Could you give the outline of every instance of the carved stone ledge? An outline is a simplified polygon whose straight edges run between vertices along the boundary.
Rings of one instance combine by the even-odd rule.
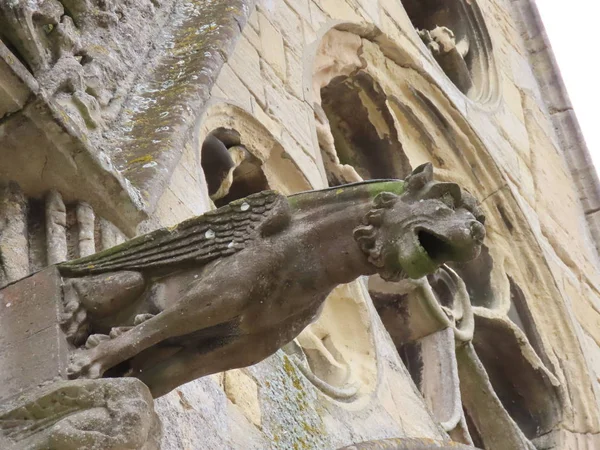
[[[0,172],[0,180],[17,181],[28,195],[36,196],[42,191],[57,189],[69,200],[82,199],[130,235],[134,234],[135,228],[155,206],[181,155],[190,131],[204,110],[214,83],[254,5],[252,0],[203,2],[196,0],[142,0],[134,2],[46,0],[38,2],[14,1],[0,7],[0,56],[9,70],[0,70],[0,117],[12,113],[0,126],[0,156],[3,162]]]
[[[108,450],[159,450],[161,429],[158,417],[154,411],[152,398],[146,386],[136,379],[112,379],[61,381],[46,387],[34,390],[14,400],[0,409],[0,445],[3,449],[20,450],[42,449],[69,450],[89,449]]]
[[[83,199],[92,205],[96,211],[113,222],[129,234],[133,234],[138,223],[145,218],[138,193],[116,169],[105,155],[92,147],[86,137],[67,114],[43,94],[37,93],[37,83],[26,71],[13,54],[0,41],[0,115],[3,119],[0,123],[0,182],[16,181],[27,196],[40,197],[50,190],[55,189],[61,192],[67,201]],[[10,89],[11,97],[6,97],[3,92]],[[2,72],[2,65],[8,69]]]
[[[0,364],[0,400],[5,400],[42,384],[58,379],[65,379],[68,361],[68,345],[60,327],[59,309],[62,296],[60,277],[55,266],[6,287],[0,290]]]

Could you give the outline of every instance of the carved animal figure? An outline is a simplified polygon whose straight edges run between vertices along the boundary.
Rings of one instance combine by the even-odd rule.
[[[385,279],[419,278],[435,270],[447,260],[465,261],[477,257],[485,235],[484,220],[474,198],[453,183],[434,182],[432,165],[419,166],[406,180],[378,180],[285,196],[269,191],[253,195],[170,228],[161,229],[95,255],[58,265],[64,280],[65,310],[65,329],[75,345],[87,344],[72,354],[71,377],[136,376],[148,385],[154,396],[160,396],[188,381],[213,373],[254,364],[269,356],[294,338],[317,317],[327,296],[337,285],[350,282],[362,275],[378,274]]]

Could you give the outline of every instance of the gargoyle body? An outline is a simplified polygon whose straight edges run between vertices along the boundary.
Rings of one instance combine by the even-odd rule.
[[[477,257],[485,234],[482,216],[473,197],[452,183],[440,183],[432,181],[432,166],[428,164],[419,167],[405,180],[378,180],[286,196],[269,191],[256,194],[182,223],[173,228],[158,230],[97,254],[57,266],[64,280],[65,318],[63,326],[74,345],[82,347],[72,354],[71,377],[135,376],[147,384],[155,398],[188,381],[213,373],[254,364],[269,356],[294,338],[317,317],[325,299],[337,285],[350,282],[360,276],[378,273],[386,280],[423,277],[448,260],[464,261]]]

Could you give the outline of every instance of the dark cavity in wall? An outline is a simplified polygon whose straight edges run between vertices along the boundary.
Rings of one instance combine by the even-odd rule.
[[[546,373],[532,366],[523,353],[522,343],[505,322],[476,315],[475,330],[473,345],[488,375],[495,392],[504,407],[528,439],[536,438],[550,431],[558,422],[561,408],[557,390]]]
[[[262,167],[262,162],[247,150],[241,141],[239,133],[235,130],[223,128],[218,128],[207,135],[202,145],[201,158],[201,163],[207,183],[209,194],[216,206],[222,206],[230,202],[270,188]]]
[[[452,262],[447,264],[455,270],[465,283],[470,297],[471,303],[475,306],[480,306],[490,308],[495,307],[495,295],[491,283],[491,274],[494,264],[493,260],[487,247],[483,245],[480,255],[474,260],[463,263]]]
[[[335,150],[341,164],[351,165],[363,179],[392,178],[403,178],[411,172],[411,167],[399,141],[392,115],[386,104],[387,97],[378,84],[366,73],[360,71],[350,77],[336,77],[325,87],[321,89],[322,106],[328,120],[334,138]],[[329,155],[322,152],[328,179],[330,185],[339,185],[341,182]]]
[[[412,23],[422,40],[441,68],[458,89],[472,99],[483,102],[491,101],[496,98],[499,90],[498,74],[493,57],[492,42],[480,10],[475,0],[401,0]]]
[[[46,241],[45,218],[45,208],[43,200],[33,199],[29,199],[27,211],[27,221],[29,248],[29,269],[30,273],[40,270],[46,266]]]
[[[543,348],[541,337],[537,330],[532,314],[528,306],[524,293],[515,281],[508,275],[510,286],[510,308],[508,314],[509,319],[517,325],[526,335],[531,345],[548,369],[552,370],[552,365]]]

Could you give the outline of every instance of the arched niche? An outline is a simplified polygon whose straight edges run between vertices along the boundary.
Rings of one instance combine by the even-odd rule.
[[[404,178],[410,173],[411,168],[398,137],[391,112],[386,105],[386,96],[372,76],[363,71],[358,71],[350,75],[336,77],[320,90],[321,104],[334,140],[335,154],[322,147],[322,154],[329,184],[334,185],[350,181],[345,179],[336,166],[340,164],[353,167],[362,179]]]
[[[560,341],[550,344],[548,335],[540,329],[540,323],[548,319],[560,322],[563,309],[559,306],[552,311],[536,308],[530,309],[529,332],[523,333],[511,320],[509,314],[511,307],[511,284],[505,274],[509,268],[524,297],[534,305],[541,305],[554,283],[525,215],[507,185],[506,178],[475,131],[454,103],[454,97],[424,72],[416,59],[418,55],[396,48],[378,29],[343,24],[325,34],[317,53],[312,83],[313,95],[321,109],[315,107],[319,141],[328,177],[332,182],[331,171],[344,175],[348,181],[371,175],[362,168],[353,166],[346,144],[353,136],[352,132],[340,133],[338,121],[352,114],[361,115],[355,106],[339,113],[331,99],[332,93],[348,98],[351,94],[376,105],[376,114],[363,114],[364,118],[383,117],[383,122],[397,142],[390,142],[387,150],[396,154],[385,156],[391,159],[400,155],[413,167],[428,161],[434,162],[437,180],[456,182],[483,202],[487,230],[486,247],[479,260],[461,267],[454,266],[467,286],[477,323],[483,323],[479,337],[475,326],[476,349],[468,354],[473,367],[482,367],[472,372],[463,369],[466,384],[484,380],[489,389],[488,399],[504,416],[504,424],[514,427],[513,437],[521,442],[534,437],[556,425],[563,412],[557,406],[563,388],[558,386],[552,373],[559,365],[549,346],[561,346]],[[476,401],[470,401],[465,416],[465,427],[471,422],[472,436],[493,450],[504,448],[490,443],[501,438],[497,429],[474,429],[491,410]],[[422,374],[422,356],[419,342],[398,348],[416,383],[420,385]],[[517,361],[528,375],[519,387],[489,362],[494,358]],[[488,331],[506,325],[512,339],[494,355],[495,334]],[[526,385],[536,386],[517,408],[505,408],[493,389],[506,401],[527,391]],[[545,409],[545,405],[554,408],[550,414]],[[528,342],[535,335],[539,336],[536,342]],[[372,89],[364,89],[365,79]],[[360,75],[363,85],[354,81]],[[490,371],[490,377],[485,372],[486,364]],[[369,126],[361,124],[360,130]]]
[[[201,152],[201,166],[204,174],[209,195],[217,207],[225,205],[230,202],[264,190],[269,190],[269,184],[262,168],[262,161],[251,152],[242,144],[240,134],[234,129],[220,127],[209,132],[202,143]]]
[[[218,103],[210,106],[203,117],[197,131],[196,144],[198,151],[200,177],[203,181],[204,196],[214,195],[219,186],[229,176],[229,187],[213,202],[218,206],[265,189],[274,189],[286,194],[308,190],[311,186],[304,174],[284,148],[258,120],[240,107],[226,103]],[[217,180],[209,186],[208,181]]]
[[[421,39],[441,68],[460,91],[473,100],[483,103],[487,103],[497,98],[499,89],[498,74],[493,55],[492,42],[480,10],[475,0],[402,0],[402,4]]]

